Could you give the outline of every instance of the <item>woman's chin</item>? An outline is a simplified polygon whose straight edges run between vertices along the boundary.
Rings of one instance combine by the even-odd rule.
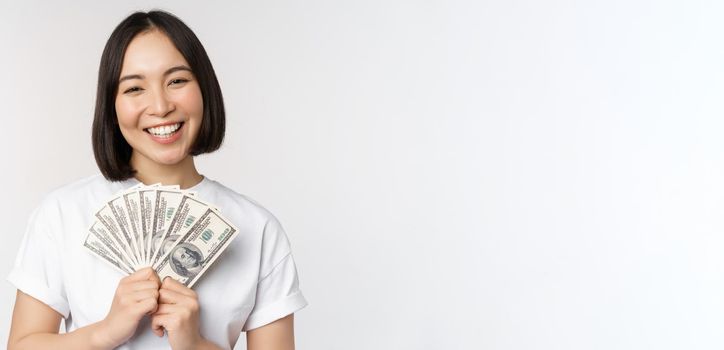
[[[172,166],[177,165],[183,162],[190,155],[184,154],[168,154],[164,155],[159,155],[154,161],[160,165],[168,166]]]
[[[131,158],[131,162],[134,167],[155,166],[175,166],[182,163],[192,156],[189,153],[189,148],[185,145],[175,145],[175,147],[169,147],[164,149],[144,147],[134,148]]]

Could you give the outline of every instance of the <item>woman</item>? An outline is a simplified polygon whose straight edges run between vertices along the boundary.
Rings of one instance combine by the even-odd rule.
[[[192,31],[176,17],[165,12],[153,11],[134,13],[119,24],[110,37],[102,54],[92,138],[95,156],[102,174],[87,178],[58,189],[47,196],[32,215],[14,267],[7,279],[18,288],[8,347],[14,349],[177,349],[231,349],[242,331],[246,331],[248,349],[293,349],[293,313],[307,305],[299,289],[296,269],[287,236],[274,216],[253,201],[200,174],[195,167],[193,156],[217,150],[224,137],[225,120],[222,96],[214,71],[204,49]],[[146,268],[125,277],[101,263],[82,249],[83,238],[92,219],[91,213],[113,194],[140,183],[174,184],[196,192],[198,196],[212,203],[239,228],[240,233],[192,290],[169,278],[161,282],[152,269]],[[66,334],[58,334],[61,318],[65,321]]]

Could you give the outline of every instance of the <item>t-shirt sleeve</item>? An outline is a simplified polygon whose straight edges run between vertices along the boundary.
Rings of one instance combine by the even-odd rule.
[[[259,280],[257,286],[255,305],[247,319],[242,331],[248,331],[265,325],[282,318],[299,310],[306,306],[307,302],[299,288],[298,275],[288,238],[278,221],[272,217],[265,226],[262,241],[262,245]]]
[[[19,290],[51,307],[65,318],[69,317],[69,306],[65,295],[62,278],[61,264],[59,252],[59,245],[49,228],[53,225],[52,207],[47,200],[36,209],[31,215],[13,268],[6,279]]]

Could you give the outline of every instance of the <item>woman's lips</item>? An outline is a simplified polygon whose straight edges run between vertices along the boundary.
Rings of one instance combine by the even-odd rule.
[[[167,136],[162,136],[156,135],[148,130],[152,128],[143,129],[150,137],[154,141],[161,144],[169,144],[174,142],[180,138],[182,134],[183,129],[186,123],[181,122],[179,128],[174,131]]]

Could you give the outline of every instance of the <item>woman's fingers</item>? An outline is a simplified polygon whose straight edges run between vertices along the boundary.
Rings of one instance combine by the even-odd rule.
[[[177,313],[185,309],[183,308],[185,307],[175,304],[160,304],[157,309],[154,315],[160,315]]]
[[[159,291],[159,297],[158,299],[160,303],[165,304],[181,304],[185,303],[189,299],[194,299],[186,295],[178,292],[174,290],[168,289],[162,287]]]
[[[149,280],[159,280],[159,279],[154,270],[150,267],[146,267],[137,271],[132,274],[125,277],[121,280],[121,283],[125,283],[138,281]]]
[[[161,285],[161,281],[155,270],[151,267],[148,267],[144,269],[148,269],[152,272],[151,273],[149,277],[149,280],[154,282],[159,286]]]
[[[149,268],[138,271],[133,275],[127,277],[123,282],[123,287],[126,301],[134,304],[133,309],[137,314],[152,314],[152,331],[158,336],[164,336],[164,330],[171,331],[178,329],[182,326],[186,327],[189,322],[196,317],[199,307],[196,292],[175,280],[167,278],[161,283],[154,271]]]
[[[128,285],[129,290],[134,291],[147,290],[154,289],[152,290],[157,290],[160,288],[160,284],[158,282],[149,280],[144,280],[146,281],[140,281],[132,283]]]
[[[154,315],[151,320],[151,326],[152,330],[157,336],[162,337],[164,334],[164,330],[169,322],[169,316],[167,315]]]
[[[200,307],[196,293],[182,284],[170,278],[166,278],[162,283],[159,293],[159,305],[156,311],[151,318],[153,332],[157,335],[162,336],[164,329],[168,335],[170,344],[172,348],[182,345],[192,348],[199,344],[202,338],[199,332],[199,318]]]
[[[149,267],[140,270],[132,274],[121,279],[117,290],[122,293],[131,293],[139,290],[148,289],[160,289],[160,281],[154,270]]]
[[[172,290],[162,288],[159,292],[159,302],[160,306],[169,305],[174,305],[179,307],[177,308],[166,308],[163,310],[170,310],[182,315],[187,316],[198,313],[200,306],[197,299],[194,297],[189,297],[188,295],[182,294]]]
[[[168,277],[164,279],[161,285],[161,289],[167,289],[175,291],[175,292],[183,294],[189,297],[196,298],[196,292],[195,292],[181,283],[172,278]]]
[[[142,289],[144,290],[139,290],[131,293],[130,298],[135,301],[141,301],[145,299],[149,299],[158,300],[159,298],[159,290],[155,289]]]
[[[147,298],[140,301],[136,304],[138,314],[153,314],[158,308],[158,302],[156,299],[152,298]]]
[[[158,335],[157,330],[162,329],[168,332],[173,332],[182,329],[182,327],[188,327],[189,319],[182,316],[174,313],[168,314],[156,314],[152,316],[151,321],[151,326],[153,331]]]

